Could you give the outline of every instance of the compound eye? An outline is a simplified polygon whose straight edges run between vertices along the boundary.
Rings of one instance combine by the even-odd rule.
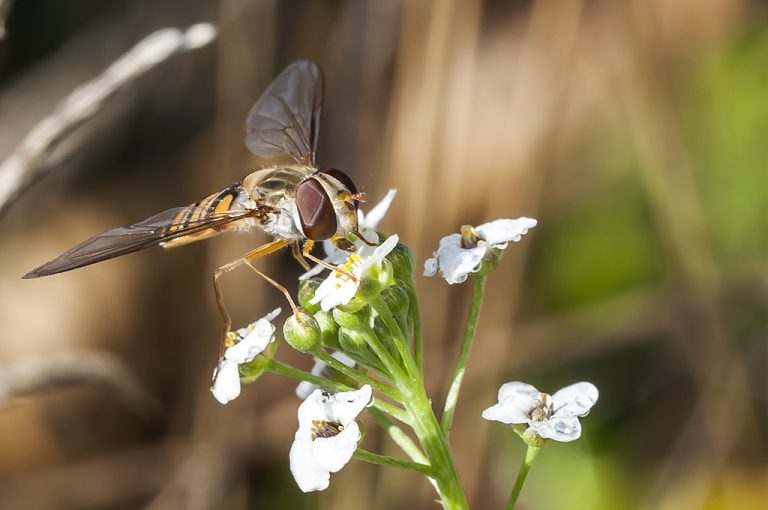
[[[347,188],[351,195],[357,195],[358,192],[356,187],[351,178],[344,172],[338,169],[328,167],[324,167],[317,170],[321,173],[327,174],[339,181],[343,185]]]
[[[298,186],[296,194],[296,203],[303,232],[307,239],[314,240],[322,240],[330,238],[336,233],[337,227],[336,214],[331,200],[320,183],[315,178],[308,178]]]

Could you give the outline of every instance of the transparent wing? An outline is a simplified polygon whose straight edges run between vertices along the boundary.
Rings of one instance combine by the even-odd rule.
[[[217,228],[252,214],[254,211],[242,210],[212,212],[206,207],[187,206],[168,210],[133,225],[111,229],[92,237],[50,261],[31,271],[22,277],[26,279],[51,275],[71,270],[133,252],[210,228]]]
[[[324,89],[324,82],[321,68],[314,61],[302,60],[291,63],[282,71],[252,108],[247,117],[245,143],[255,155],[266,158],[272,158],[287,155],[300,164],[314,165]]]

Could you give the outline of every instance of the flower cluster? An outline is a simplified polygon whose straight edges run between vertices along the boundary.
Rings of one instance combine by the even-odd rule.
[[[364,276],[368,276],[371,271],[379,268],[387,255],[393,250],[398,243],[399,239],[397,235],[392,235],[379,246],[373,247],[362,245],[338,267],[345,272],[333,271],[319,286],[315,292],[315,296],[310,300],[310,304],[319,304],[324,311],[328,311],[340,306],[349,304],[357,293]],[[349,277],[350,273],[355,279]]]
[[[496,269],[504,249],[518,241],[538,223],[533,218],[500,219],[473,227],[464,225],[459,232],[442,237],[438,248],[424,264],[424,276],[441,275],[450,285],[465,282],[471,274],[475,276],[475,288],[462,349],[439,424],[423,381],[423,342],[413,277],[414,257],[397,235],[383,236],[376,229],[395,196],[394,189],[366,215],[359,211],[359,230],[369,243],[356,239],[354,253],[338,250],[332,242],[325,242],[326,262],[336,268],[322,278],[323,265],[315,266],[300,277],[299,308],[292,304],[295,313],[285,321],[282,329],[285,342],[298,351],[312,355],[316,362],[309,373],[273,360],[276,347],[274,319],[281,313],[279,309],[232,334],[215,373],[211,392],[222,405],[239,396],[242,382],[251,382],[265,370],[301,380],[295,392],[302,401],[297,410],[298,426],[289,452],[290,470],[299,488],[305,492],[326,490],[332,473],[340,471],[354,456],[361,460],[411,469],[429,476],[445,507],[467,508],[449,449],[448,435],[478,317],[485,277]],[[580,417],[586,416],[599,397],[597,387],[586,382],[574,384],[549,395],[523,382],[508,382],[498,390],[498,402],[481,413],[483,418],[511,425],[530,448],[525,462],[532,462],[536,451],[549,440],[568,442],[581,437]],[[368,452],[359,448],[363,433],[357,417],[369,406],[376,406],[376,421],[385,426],[411,460],[403,460]],[[403,433],[398,424],[411,426],[413,434]],[[387,397],[374,400],[374,391]]]

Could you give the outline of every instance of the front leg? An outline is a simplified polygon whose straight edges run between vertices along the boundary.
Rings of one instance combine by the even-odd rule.
[[[343,274],[349,278],[354,282],[358,281],[357,277],[356,277],[348,271],[341,268],[333,265],[311,254],[310,252],[316,241],[308,239],[305,243],[302,253],[303,256],[312,261],[327,269]]]
[[[302,253],[301,247],[300,245],[300,241],[296,241],[291,244],[292,256],[298,261],[305,271],[309,271],[310,267]]]

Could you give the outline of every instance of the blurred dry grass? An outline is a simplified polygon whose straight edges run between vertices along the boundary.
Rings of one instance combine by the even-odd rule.
[[[384,229],[399,233],[423,262],[442,236],[462,224],[525,214],[541,219],[534,232],[509,252],[492,280],[452,437],[462,478],[474,508],[500,508],[523,453],[510,432],[478,419],[504,380],[523,379],[546,389],[577,380],[593,380],[603,392],[578,444],[546,448],[522,497],[525,508],[764,508],[768,506],[766,341],[768,330],[768,177],[763,137],[768,123],[768,12],[760,1],[530,1],[313,2],[261,0],[127,2],[62,4],[46,0],[16,0],[8,12],[6,39],[0,41],[0,149],[4,157],[57,102],[154,29],[214,20],[220,27],[218,46],[175,56],[138,81],[73,134],[67,159],[58,162],[1,218],[0,379],[11,392],[0,411],[0,508],[434,508],[430,486],[413,476],[354,463],[334,477],[331,489],[320,495],[300,495],[289,476],[286,453],[293,433],[296,406],[290,382],[266,377],[225,408],[214,403],[207,390],[219,326],[210,288],[211,270],[257,243],[251,236],[226,237],[167,253],[153,250],[41,281],[20,281],[18,276],[95,232],[195,200],[248,171],[252,164],[242,142],[243,115],[277,71],[295,57],[320,61],[328,79],[319,160],[347,170],[375,201],[390,186],[400,191]],[[427,373],[434,401],[443,399],[470,289],[420,279],[425,315]],[[280,297],[247,272],[225,279],[227,301],[240,323],[269,310]],[[289,257],[276,256],[262,264],[284,282],[293,281],[299,270]],[[41,384],[20,384],[18,367],[36,369]],[[388,447],[371,425],[365,441],[373,451]],[[284,348],[279,355],[307,366],[311,364]],[[55,361],[83,359],[79,372]]]

